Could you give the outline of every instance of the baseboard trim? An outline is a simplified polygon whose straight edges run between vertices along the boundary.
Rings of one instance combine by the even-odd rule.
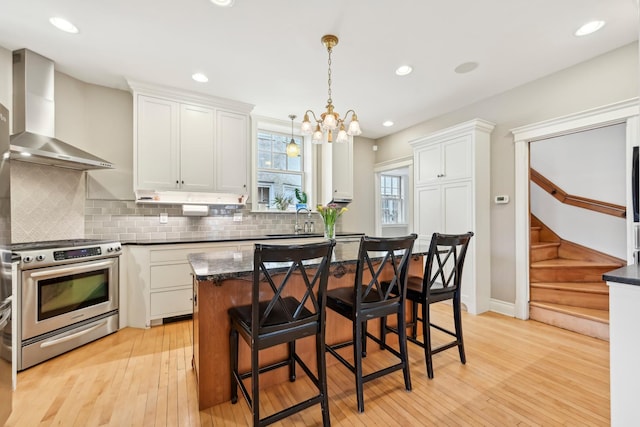
[[[491,311],[511,317],[515,317],[515,312],[516,312],[514,303],[509,303],[501,300],[491,299],[490,302],[490,311]]]

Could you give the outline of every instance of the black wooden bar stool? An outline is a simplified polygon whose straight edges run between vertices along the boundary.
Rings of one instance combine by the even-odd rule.
[[[256,244],[254,254],[254,265],[252,289],[252,304],[228,309],[231,323],[230,338],[231,388],[231,402],[237,403],[238,386],[251,408],[254,426],[266,426],[316,404],[321,405],[324,426],[330,426],[326,373],[325,348],[326,293],[330,261],[335,242],[331,240],[321,243],[289,246]],[[318,389],[318,395],[260,419],[259,394],[259,374],[277,368],[288,367],[290,381],[296,381],[296,361]],[[317,375],[312,372],[296,352],[296,340],[309,336],[315,336]],[[285,360],[259,367],[259,351],[281,344],[287,344],[288,354]],[[242,374],[238,370],[238,338],[239,334],[251,348],[251,370]],[[251,378],[251,395],[243,382],[247,378]]]
[[[362,236],[360,243],[354,286],[334,289],[327,292],[327,307],[353,322],[353,340],[333,345],[327,345],[327,350],[355,374],[358,411],[364,412],[364,401],[363,384],[379,377],[399,370],[403,371],[406,390],[411,390],[411,386],[406,339],[400,336],[399,351],[383,343],[379,338],[367,333],[367,321],[393,314],[397,315],[401,333],[406,332],[405,323],[405,293],[409,261],[416,234],[404,237],[382,238]],[[366,342],[367,336],[399,358],[399,362],[393,365],[363,376],[362,358],[366,355]],[[392,285],[383,290],[381,276],[386,267],[393,271]],[[354,363],[352,364],[336,350],[353,345]]]
[[[408,276],[406,299],[411,302],[412,310],[411,314],[412,320],[406,326],[411,328],[411,333],[406,339],[424,348],[425,359],[428,378],[434,378],[432,355],[453,347],[457,347],[462,365],[466,363],[462,330],[461,307],[461,283],[464,262],[470,240],[474,233],[470,232],[464,234],[452,235],[433,233],[423,276]],[[430,304],[451,299],[454,321],[454,332],[431,322],[429,308]],[[456,339],[433,349],[431,343],[431,327],[441,331]],[[398,333],[398,328],[393,328],[386,325],[384,320],[381,324],[381,336],[384,338],[388,332]],[[423,342],[417,340],[417,323],[422,322],[423,336]],[[421,316],[418,316],[418,305],[421,309]]]

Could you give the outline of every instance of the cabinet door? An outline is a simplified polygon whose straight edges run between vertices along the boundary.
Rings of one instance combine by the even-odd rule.
[[[224,111],[217,111],[216,153],[215,154],[216,161],[215,170],[216,188],[219,192],[239,194],[248,194],[248,155],[249,151],[248,130],[248,121],[246,115]]]
[[[214,110],[185,104],[180,105],[180,188],[186,191],[214,191]]]
[[[163,99],[138,95],[137,116],[137,127],[135,159],[136,175],[136,189],[167,190],[173,190],[177,189],[179,157],[178,152],[178,104],[174,102]]]
[[[450,234],[461,234],[472,230],[473,225],[472,216],[472,187],[470,181],[459,182],[416,187],[416,209],[415,214],[416,230],[421,240],[429,241],[434,232]]]
[[[332,199],[344,199],[349,200],[353,199],[353,172],[354,168],[353,147],[353,140],[343,143],[332,142],[332,156],[333,160],[332,169]]]
[[[473,223],[473,210],[472,205],[473,201],[471,181],[465,181],[463,182],[451,183],[442,185],[442,219],[441,232],[448,234],[460,234],[472,231]]]
[[[467,135],[442,143],[441,161],[442,163],[440,180],[449,180],[465,178],[470,178],[472,171],[472,157],[471,136]]]
[[[471,138],[468,136],[462,136],[447,141],[429,145],[416,150],[414,156],[416,164],[415,173],[415,177],[416,185],[439,183],[452,180],[470,178],[472,173],[472,155]]]
[[[442,188],[440,185],[431,185],[429,186],[416,187],[415,216],[415,230],[418,235],[421,242],[429,242],[434,232],[442,232],[442,202],[441,198]]]
[[[419,185],[432,183],[438,180],[441,174],[441,144],[434,144],[429,146],[421,148],[415,151],[414,156],[416,165],[415,170],[415,185]]]

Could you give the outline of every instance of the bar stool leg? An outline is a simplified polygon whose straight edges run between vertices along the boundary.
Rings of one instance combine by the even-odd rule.
[[[363,324],[367,324],[357,319],[354,323],[354,359],[356,382],[356,388],[358,412],[363,413],[364,411],[363,380],[362,379],[363,375],[362,370],[362,356],[363,352],[362,345]]]
[[[230,360],[231,388],[231,400],[232,404],[237,403],[238,397],[238,386],[235,375],[238,371],[238,331],[231,327],[230,334],[230,348],[231,352],[230,356]]]
[[[293,341],[288,343],[289,361],[289,378],[290,382],[294,382],[296,379],[296,372],[295,357],[294,357],[296,349],[295,341]]]
[[[425,302],[422,305],[423,331],[423,335],[425,355],[426,365],[427,370],[428,378],[432,379],[434,377],[432,360],[431,343],[430,325],[429,304]]]
[[[259,364],[258,349],[251,345],[251,364],[252,368],[251,381],[252,393],[251,402],[253,417],[253,426],[260,426],[260,418],[259,395]]]

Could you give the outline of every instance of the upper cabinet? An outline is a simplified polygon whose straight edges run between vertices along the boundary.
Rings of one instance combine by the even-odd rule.
[[[425,144],[415,149],[416,175],[416,185],[426,184],[468,178],[472,176],[472,158],[471,135],[453,135],[447,139],[446,137],[439,141],[425,140]],[[420,144],[416,140],[413,144]]]
[[[140,190],[231,193],[247,195],[249,179],[249,113],[254,106],[233,101],[181,92],[129,82],[134,92],[134,190]]]
[[[343,142],[339,143],[335,142],[322,144],[321,148],[322,152],[322,166],[321,189],[322,198],[321,203],[326,204],[333,200],[338,201],[351,201],[353,198],[353,187],[354,161],[353,140],[350,138],[348,142]]]

